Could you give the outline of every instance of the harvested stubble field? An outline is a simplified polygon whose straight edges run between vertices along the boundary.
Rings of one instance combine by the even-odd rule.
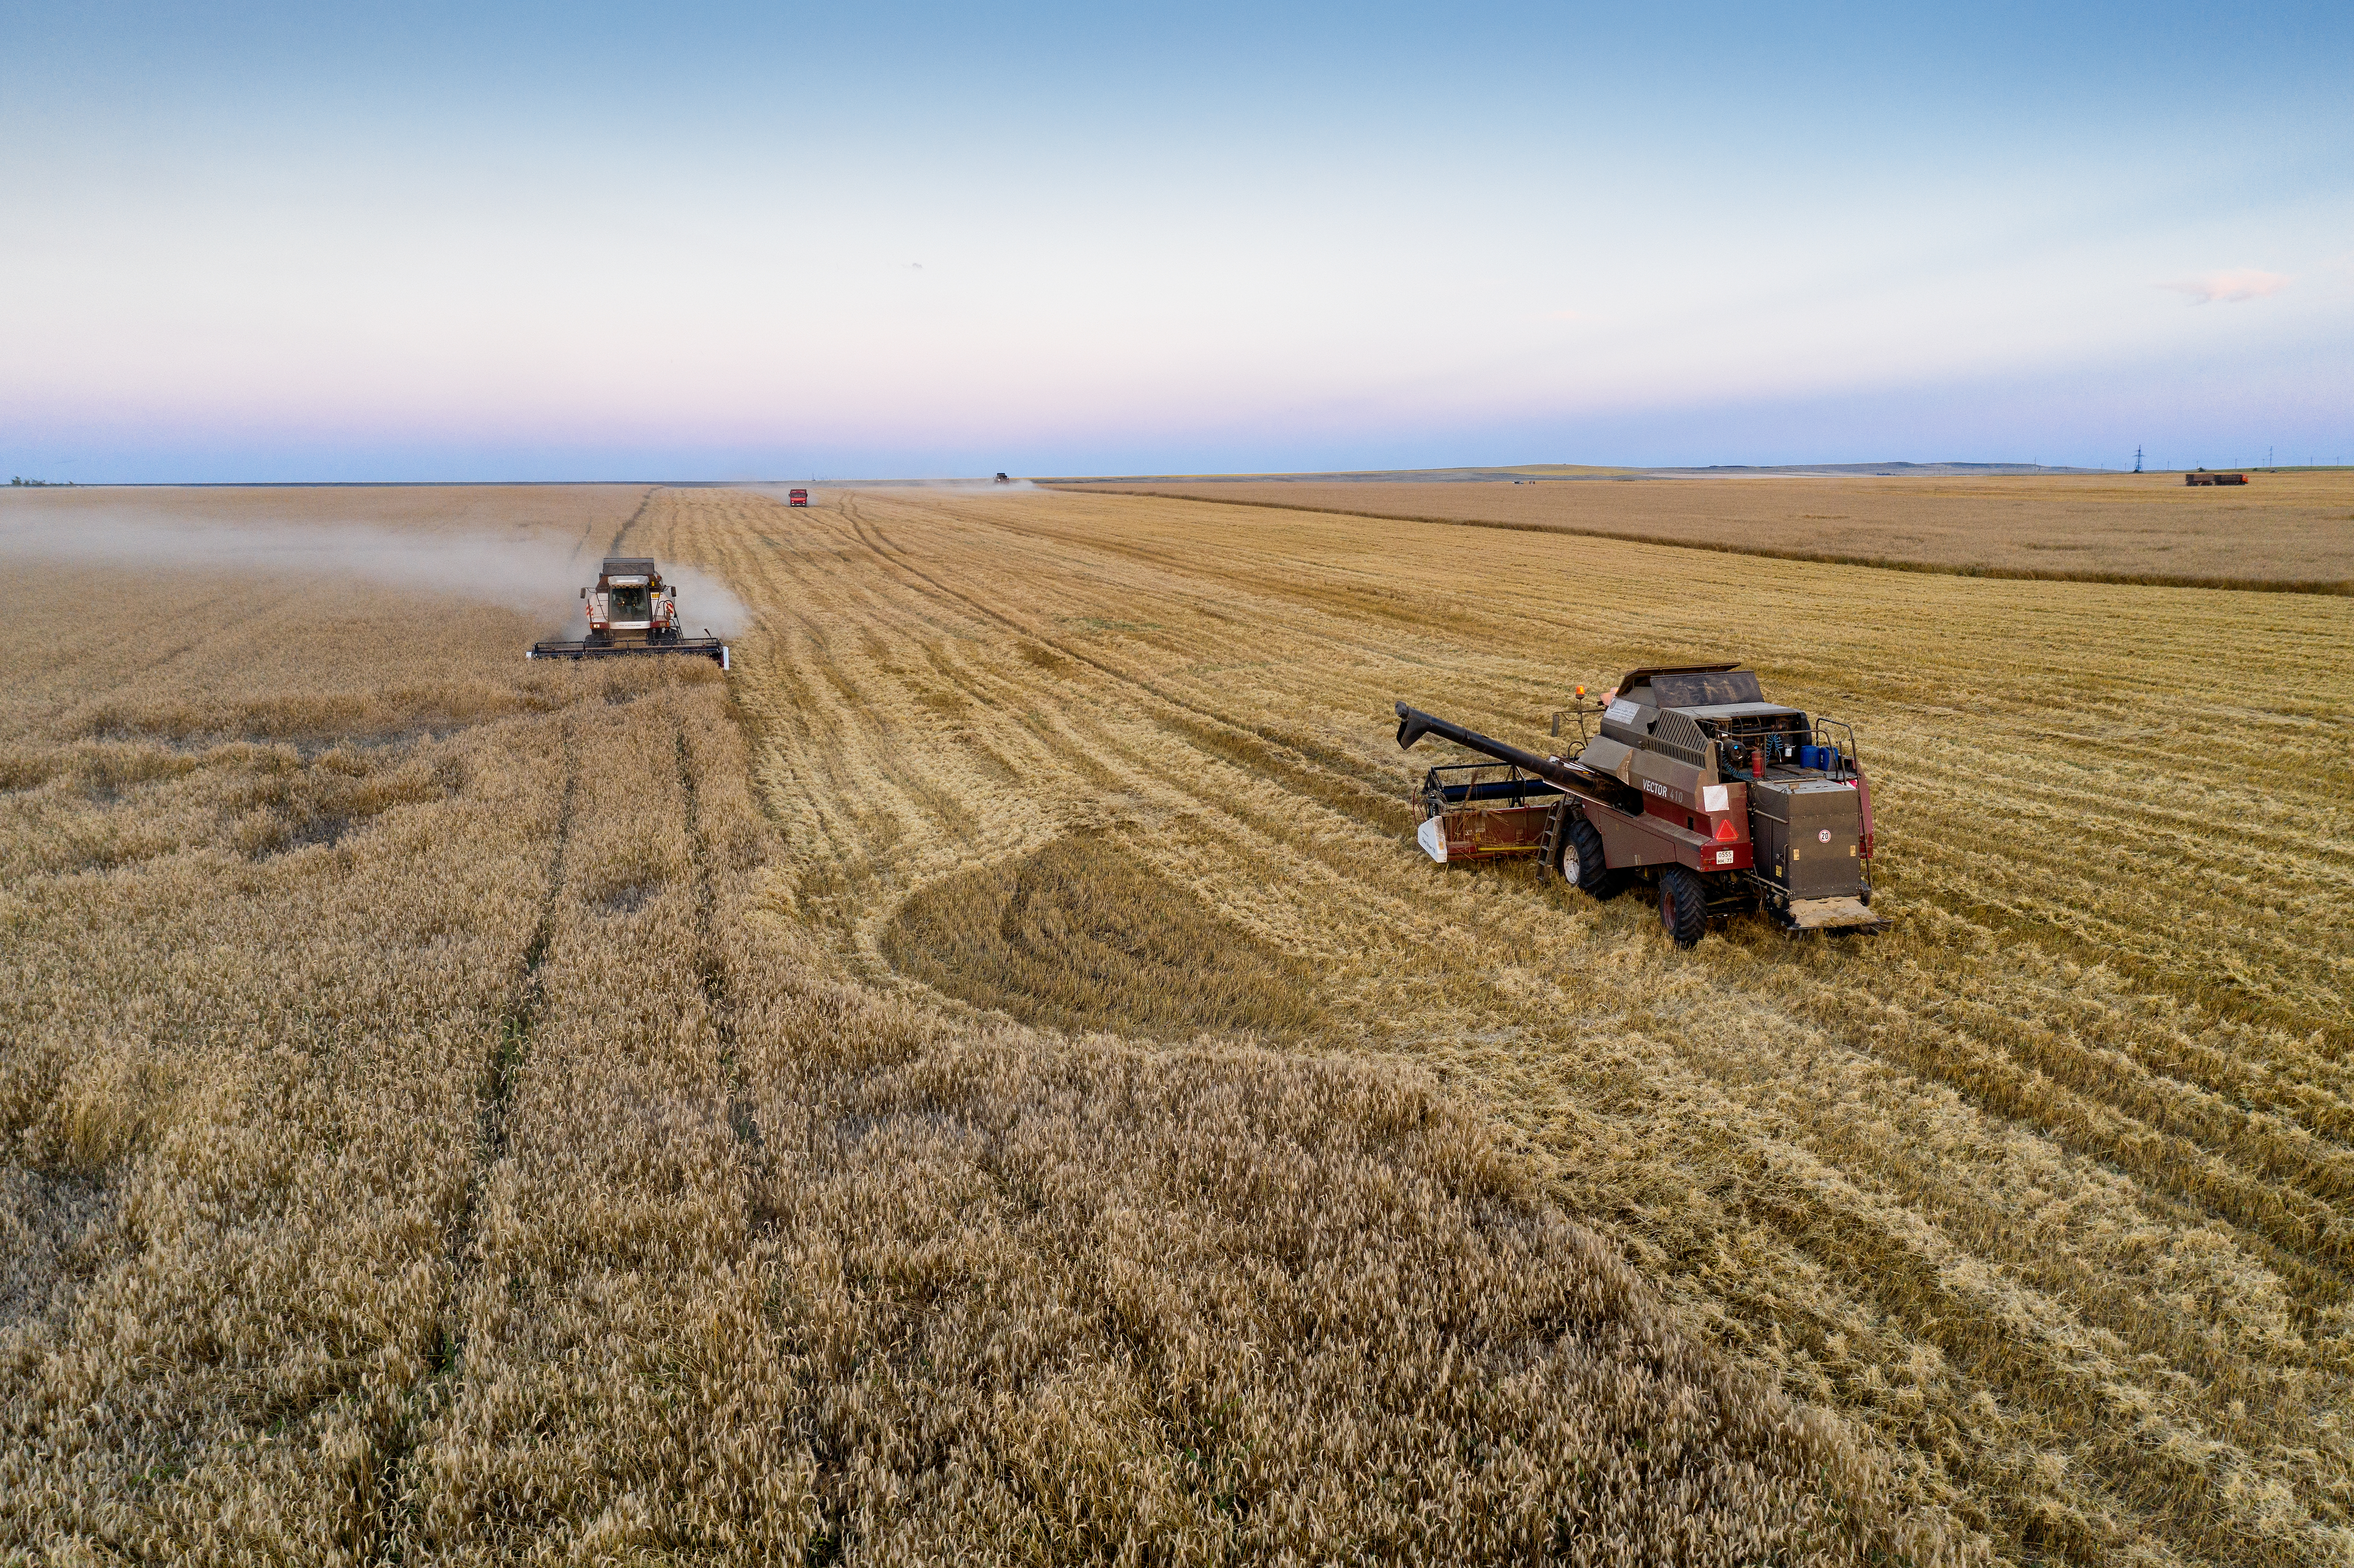
[[[742,492],[659,491],[628,516],[629,546],[722,570],[756,613],[737,672],[526,668],[530,618],[482,609],[429,643],[358,588],[281,587],[266,619],[193,578],[79,579],[104,658],[10,652],[0,910],[16,982],[0,1004],[9,1272],[0,1289],[0,1551],[60,1561],[313,1556],[384,1561],[1457,1558],[2342,1562],[2354,1552],[2352,1150],[2349,619],[2341,599],[1931,577],[1337,515],[1059,493],[823,493],[806,513]],[[1412,851],[1394,697],[1527,737],[1573,680],[1720,652],[1756,662],[1776,696],[1854,719],[1879,779],[1889,934],[1805,947],[1739,923],[1682,955],[1635,900],[1596,906],[1513,865],[1441,871]]]
[[[2243,587],[2354,594],[2354,469],[2253,473],[2246,488],[2186,487],[2179,474],[1640,478],[1498,482],[1273,481],[1162,482],[1112,487],[1110,492],[1204,498],[1241,503],[1680,544],[1797,560],[1874,565],[2031,579]]]

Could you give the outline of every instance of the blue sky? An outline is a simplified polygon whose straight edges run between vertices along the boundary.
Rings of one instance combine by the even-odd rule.
[[[26,5],[0,18],[0,468],[80,481],[757,476],[1220,471],[1536,461],[1663,463],[1917,459],[2182,464],[2354,461],[2354,9],[2324,5],[1918,8],[1687,6],[706,7],[415,5],[350,16],[320,6]]]

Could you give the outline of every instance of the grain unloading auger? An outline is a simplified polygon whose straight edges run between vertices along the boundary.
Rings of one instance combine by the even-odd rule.
[[[580,591],[588,634],[578,641],[544,641],[535,644],[525,657],[571,659],[677,654],[711,658],[725,671],[730,667],[729,648],[724,641],[708,635],[692,639],[681,633],[674,588],[665,584],[653,559],[643,557],[606,557],[595,586]]]
[[[1790,931],[1874,929],[1887,923],[1870,911],[1873,830],[1870,789],[1849,726],[1765,701],[1755,673],[1730,664],[1636,670],[1601,704],[1584,704],[1554,717],[1577,716],[1582,744],[1571,756],[1536,755],[1398,703],[1400,747],[1434,734],[1500,763],[1431,768],[1420,789],[1419,845],[1439,863],[1533,853],[1542,868],[1603,899],[1638,881],[1655,887],[1662,920],[1680,947],[1697,944],[1710,917],[1757,907]],[[1585,737],[1587,721],[1599,718],[1598,734]]]

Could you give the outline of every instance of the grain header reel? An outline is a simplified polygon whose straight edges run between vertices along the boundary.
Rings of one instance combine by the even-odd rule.
[[[1554,735],[1575,715],[1580,739],[1563,755],[1535,754],[1397,703],[1401,747],[1433,734],[1493,760],[1430,768],[1418,791],[1418,844],[1440,864],[1532,853],[1543,869],[1602,899],[1640,884],[1654,892],[1663,922],[1681,948],[1697,944],[1710,918],[1755,908],[1791,932],[1872,930],[1887,923],[1870,910],[1873,827],[1870,788],[1849,726],[1766,701],[1755,673],[1732,663],[1635,670],[1602,700],[1554,715]]]

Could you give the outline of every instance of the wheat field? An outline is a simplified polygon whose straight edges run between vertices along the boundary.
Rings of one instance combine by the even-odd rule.
[[[751,609],[735,671],[526,667],[532,615],[481,609],[429,641],[363,584],[282,586],[266,624],[202,576],[77,567],[101,655],[13,652],[0,723],[5,1170],[0,1302],[0,1561],[1307,1561],[1310,1560],[2343,1562],[2354,1556],[2349,1027],[2349,620],[2342,598],[1931,577],[1568,537],[1133,496],[824,490],[805,512],[746,491],[666,490],[599,499],[616,543],[720,573]],[[1745,657],[1777,698],[1854,721],[1877,786],[1885,934],[1807,946],[1739,921],[1680,954],[1639,900],[1595,905],[1511,863],[1439,869],[1412,849],[1407,792],[1429,757],[1391,744],[1395,698],[1525,741],[1574,683],[1684,658]]]
[[[1886,1501],[1882,1462],[1852,1430],[1708,1349],[1619,1254],[1547,1200],[1532,1170],[1426,1073],[1289,1048],[1314,1013],[1297,958],[1267,948],[1197,999],[1182,982],[1228,929],[1205,913],[1172,927],[1143,906],[1059,1004],[1127,1030],[1050,1030],[867,980],[825,924],[793,914],[806,886],[747,747],[736,686],[702,661],[578,669],[524,663],[543,616],[471,603],[419,635],[416,598],[326,570],[157,566],[45,564],[49,589],[88,608],[71,644],[13,652],[0,744],[0,924],[11,959],[0,1062],[0,1562],[1300,1562],[1344,1557],[1719,1563],[1967,1560],[1974,1542],[1935,1513]],[[725,564],[732,519],[785,514],[748,496],[609,492],[508,528]],[[1134,867],[1078,842],[1015,873],[1044,948],[1139,891]],[[917,965],[964,929],[954,888],[906,921]],[[1027,968],[982,966],[1024,1013],[1055,1001]],[[1136,936],[1179,974],[1129,972]],[[419,517],[422,551],[473,521]]]
[[[1636,473],[1528,481],[1247,480],[1147,482],[1109,487],[1116,492],[1196,497],[1242,503],[1681,544],[1792,559],[1854,563],[2032,579],[2274,588],[2354,594],[2354,469],[2251,472],[2246,487],[2186,487],[2179,473],[1648,478]]]

